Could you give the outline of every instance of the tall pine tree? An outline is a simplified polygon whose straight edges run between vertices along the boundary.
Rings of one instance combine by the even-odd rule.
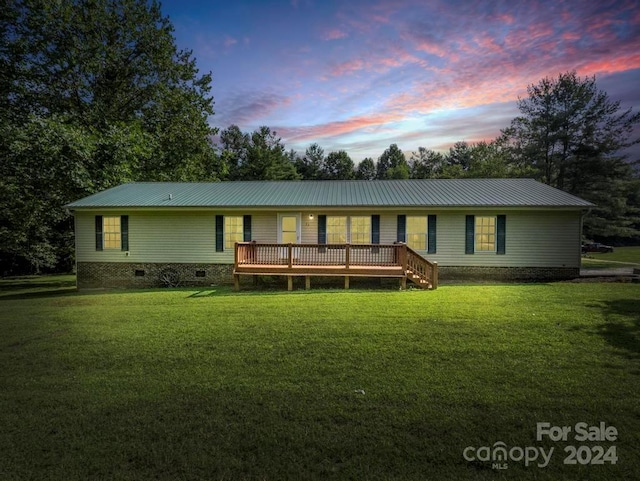
[[[528,97],[519,100],[518,107],[521,113],[504,132],[504,137],[510,144],[515,161],[520,165],[532,167],[541,181],[598,204],[585,219],[585,234],[589,237],[633,236],[639,234],[634,227],[638,220],[634,207],[628,202],[631,197],[633,172],[632,166],[621,153],[624,149],[640,141],[632,136],[634,127],[640,122],[640,113],[633,113],[631,109],[621,110],[620,102],[611,100],[607,93],[598,89],[594,77],[581,78],[574,72],[567,72],[555,78],[544,78],[537,84],[528,86]]]

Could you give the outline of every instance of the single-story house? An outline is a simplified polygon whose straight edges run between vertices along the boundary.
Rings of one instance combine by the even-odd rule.
[[[582,218],[592,203],[531,179],[430,179],[372,181],[256,181],[201,183],[144,182],[123,184],[66,205],[75,215],[76,256],[78,287],[145,287],[173,281],[189,285],[207,285],[238,280],[239,275],[276,274],[291,276],[342,275],[347,283],[350,276],[406,277],[410,272],[407,256],[427,262],[414,270],[408,279],[432,288],[439,280],[454,279],[554,280],[577,277],[580,269]]]

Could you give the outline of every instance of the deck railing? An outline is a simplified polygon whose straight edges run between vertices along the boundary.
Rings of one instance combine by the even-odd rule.
[[[347,267],[354,266],[375,266],[388,267],[402,265],[401,261],[404,244],[393,244],[389,245],[377,244],[271,244],[250,242],[236,243],[235,256],[235,267],[246,265],[303,266],[340,266]]]
[[[328,268],[326,272],[330,273],[331,266],[339,269],[344,274],[351,269],[382,268],[397,268],[398,275],[404,276],[417,283],[426,283],[435,288],[438,281],[438,264],[429,261],[403,243],[387,244],[282,244],[247,242],[241,242],[235,244],[235,271],[239,273],[251,273],[251,268],[264,272],[270,267],[274,273],[290,274],[293,270],[297,274],[304,273],[305,268]],[[385,272],[380,269],[380,276]]]

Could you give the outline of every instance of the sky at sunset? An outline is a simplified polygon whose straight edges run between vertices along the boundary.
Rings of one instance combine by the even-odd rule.
[[[287,147],[302,153],[314,141],[327,152],[343,149],[357,162],[368,156],[376,160],[388,145],[396,143],[408,156],[420,146],[443,151],[457,141],[475,142],[494,139],[518,112],[516,104],[518,97],[526,97],[526,87],[545,77],[575,69],[580,76],[596,76],[597,85],[625,107],[640,110],[640,0],[534,0],[485,1],[439,0],[356,0],[346,1],[301,0],[263,1],[237,0],[164,0],[161,11],[172,19],[179,48],[191,49],[201,71],[213,73],[212,93],[216,104],[212,124],[222,130],[234,123],[247,132],[265,124],[277,132]]]

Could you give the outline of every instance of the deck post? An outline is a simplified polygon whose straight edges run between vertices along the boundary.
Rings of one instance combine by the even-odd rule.
[[[235,291],[239,291],[240,289],[240,277],[237,273],[233,275],[234,279],[234,289]]]
[[[291,270],[293,263],[293,252],[292,245],[290,242],[288,245],[288,266]]]
[[[305,276],[305,290],[310,290],[311,286],[311,276]]]
[[[288,291],[292,291],[293,289],[293,276],[289,275],[287,277]]]
[[[433,264],[432,271],[432,289],[437,289],[438,285],[438,263],[439,262],[435,261],[431,264]]]
[[[238,242],[235,242],[234,245],[234,269],[237,269],[238,265],[239,253],[239,246]]]
[[[255,263],[257,258],[256,249],[256,241],[251,241],[251,242],[250,246],[248,246],[250,261],[250,263]]]
[[[350,280],[349,276],[345,276],[344,281],[344,287],[345,289],[349,289],[349,284]]]
[[[400,245],[401,249],[401,253],[400,258],[403,271],[406,275],[407,269],[407,246],[405,242]]]
[[[345,244],[345,265],[346,269],[349,269],[350,259],[350,244]]]
[[[406,290],[407,282],[407,277],[405,276],[401,278],[400,279],[400,287],[402,290]]]

